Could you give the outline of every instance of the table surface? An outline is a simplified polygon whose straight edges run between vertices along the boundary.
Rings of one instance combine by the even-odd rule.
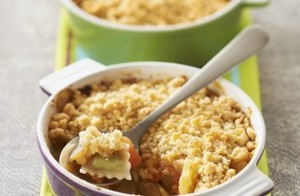
[[[0,130],[1,134],[0,141],[1,156],[0,163],[0,195],[38,195],[40,190],[41,176],[43,166],[35,138],[36,121],[39,110],[47,97],[39,89],[38,82],[42,77],[52,72],[54,65],[56,36],[59,16],[59,2],[51,0],[29,0],[23,1],[12,0],[8,1],[0,1],[0,101]],[[270,33],[270,42],[259,54],[261,88],[262,92],[263,112],[267,127],[267,149],[269,160],[270,177],[275,183],[274,195],[300,195],[300,189],[300,106],[299,102],[300,96],[300,1],[290,0],[273,0],[268,7],[253,10],[254,22],[265,27]]]

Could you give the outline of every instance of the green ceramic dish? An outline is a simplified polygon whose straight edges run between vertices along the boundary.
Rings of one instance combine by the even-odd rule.
[[[76,44],[90,57],[102,63],[107,64],[134,61],[162,61],[179,63],[201,67],[204,64],[231,40],[241,29],[241,16],[243,9],[249,7],[266,5],[269,0],[232,0],[227,6],[213,14],[201,19],[190,22],[175,25],[163,26],[141,26],[118,24],[114,23],[98,18],[87,13],[78,7],[70,0],[61,0],[68,13],[71,31],[76,39]]]

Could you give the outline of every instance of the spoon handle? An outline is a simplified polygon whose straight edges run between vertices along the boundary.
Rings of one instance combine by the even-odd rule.
[[[138,146],[139,140],[151,125],[154,122],[161,116],[169,110],[188,97],[199,90],[207,85],[219,77],[231,68],[247,58],[256,52],[260,49],[267,43],[268,39],[267,33],[261,28],[256,26],[252,26],[244,30],[239,34],[216,55],[200,70],[185,83],[179,90],[160,106],[143,120],[135,127],[131,130],[125,133],[126,136],[130,136],[135,146]]]

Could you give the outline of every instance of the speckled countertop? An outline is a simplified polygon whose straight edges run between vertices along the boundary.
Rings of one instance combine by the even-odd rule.
[[[0,168],[0,195],[39,195],[41,178],[43,164],[35,140],[35,126],[38,113],[40,108],[47,97],[41,92],[38,86],[38,81],[53,70],[56,35],[59,13],[59,2],[54,0],[29,0],[23,1],[12,0],[8,1],[0,1],[0,128],[0,147],[1,151]],[[259,54],[261,87],[262,91],[263,113],[267,127],[267,149],[269,160],[270,177],[275,183],[274,195],[300,195],[300,56],[300,0],[273,0],[269,7],[256,9],[253,13],[255,23],[260,24],[269,31],[271,38],[270,42]]]

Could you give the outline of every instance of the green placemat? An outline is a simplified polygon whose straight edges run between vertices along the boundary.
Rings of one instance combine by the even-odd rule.
[[[257,60],[256,56],[252,56],[238,66],[234,68],[229,72],[224,75],[225,78],[231,81],[241,87],[254,101],[261,110],[260,86],[259,79],[259,73]],[[61,13],[60,20],[57,37],[56,59],[55,64],[55,70],[61,69],[67,65],[72,62],[81,59],[80,54],[75,54],[76,44],[70,31],[68,27],[68,17],[66,11],[62,9]],[[55,195],[50,186],[48,180],[45,170],[44,169],[43,173],[40,196],[50,196]],[[262,156],[259,162],[258,166],[261,171],[267,175],[268,175],[268,168],[266,150]],[[249,10],[245,9],[242,16],[241,27],[247,26],[247,25],[252,23],[251,15]]]

